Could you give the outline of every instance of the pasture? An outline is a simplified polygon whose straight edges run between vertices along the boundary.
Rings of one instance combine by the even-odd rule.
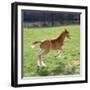
[[[80,74],[80,26],[78,25],[66,25],[68,26],[54,27],[47,27],[35,28],[37,27],[33,28],[23,28],[23,75],[24,77],[45,76],[62,75],[76,75]],[[33,41],[35,41],[47,39],[54,38],[58,36],[64,29],[64,28],[68,28],[66,29],[70,32],[71,38],[69,41],[66,37],[66,39],[64,45],[64,51],[63,56],[55,58],[54,56],[58,53],[57,52],[52,50],[47,54],[43,57],[45,64],[46,62],[47,67],[40,67],[42,68],[37,67],[37,54],[40,50],[38,43],[35,48],[31,48],[31,45]]]

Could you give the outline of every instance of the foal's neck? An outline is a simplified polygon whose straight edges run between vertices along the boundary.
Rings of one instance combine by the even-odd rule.
[[[65,38],[65,33],[64,32],[62,33],[61,34],[57,39],[60,43],[63,43]]]

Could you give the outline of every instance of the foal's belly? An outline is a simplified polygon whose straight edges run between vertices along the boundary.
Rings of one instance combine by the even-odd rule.
[[[60,49],[60,45],[53,44],[51,47],[52,50],[55,50]]]

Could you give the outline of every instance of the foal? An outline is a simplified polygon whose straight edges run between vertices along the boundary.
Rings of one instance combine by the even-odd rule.
[[[40,45],[41,51],[38,53],[37,58],[38,56],[37,65],[39,66],[43,65],[41,66],[46,66],[42,59],[42,55],[43,56],[49,52],[51,50],[56,50],[63,51],[62,45],[63,46],[64,45],[64,41],[65,37],[69,38],[70,40],[70,36],[68,31],[67,30],[66,28],[57,38],[53,39],[46,40],[40,41],[36,41],[32,43],[32,48],[34,48],[34,45],[40,43]]]

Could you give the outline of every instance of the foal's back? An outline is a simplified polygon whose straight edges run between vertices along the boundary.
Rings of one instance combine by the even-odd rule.
[[[50,40],[45,40],[41,42],[40,47],[41,49],[45,49],[49,50],[50,48]]]
[[[41,45],[40,43],[40,48],[43,49],[49,50],[52,49],[53,50],[60,49],[60,45],[61,46],[63,45],[56,39],[52,39],[54,40],[46,40],[42,41]]]

